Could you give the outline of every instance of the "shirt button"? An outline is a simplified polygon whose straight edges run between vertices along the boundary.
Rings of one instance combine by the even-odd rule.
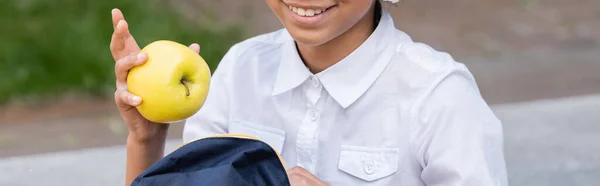
[[[363,168],[365,173],[369,175],[370,175],[376,172],[376,170],[374,162],[371,160],[367,160],[369,161],[365,161],[364,166]]]
[[[319,113],[315,110],[311,109],[310,112],[310,116],[309,116],[311,120],[312,121],[316,121],[318,119],[319,115]]]
[[[320,85],[320,83],[317,77],[316,76],[312,76],[311,78],[312,84],[313,87],[318,88]]]

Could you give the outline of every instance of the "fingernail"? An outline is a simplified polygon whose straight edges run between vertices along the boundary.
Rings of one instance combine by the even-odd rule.
[[[133,104],[137,105],[141,103],[141,98],[137,96],[133,96],[132,99]]]
[[[141,53],[137,54],[137,62],[141,62],[140,63],[145,61],[145,57],[146,57],[148,56],[144,53]]]
[[[116,28],[118,29],[121,28],[124,23],[123,19],[122,21],[121,19],[117,24]]]

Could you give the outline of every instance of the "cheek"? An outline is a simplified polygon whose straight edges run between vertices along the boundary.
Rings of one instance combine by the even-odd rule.
[[[375,1],[366,0],[363,0],[359,1],[353,1],[346,4],[347,7],[344,8],[344,16],[350,18],[354,20],[358,20],[365,16],[369,11],[371,8],[372,2],[374,2]]]
[[[338,29],[344,30],[348,29],[356,24],[362,19],[364,18],[369,11],[371,6],[371,1],[367,0],[363,0],[361,1],[356,1],[348,2],[344,8],[340,9],[340,13],[336,16],[336,20],[335,22],[338,28],[335,29]]]
[[[281,0],[265,0],[266,3],[275,14],[279,17],[281,13],[281,11],[279,7],[280,7],[280,3],[282,3]]]

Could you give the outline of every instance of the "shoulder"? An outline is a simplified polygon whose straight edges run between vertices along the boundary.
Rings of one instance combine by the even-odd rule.
[[[419,85],[422,90],[421,99],[435,99],[439,97],[450,97],[467,94],[474,96],[479,96],[479,90],[474,76],[465,64],[457,61],[449,54],[445,52],[436,50],[430,46],[422,43],[415,42],[407,44],[401,47],[400,53],[402,54],[407,62],[413,65],[417,73],[421,73],[422,80]]]
[[[455,60],[447,53],[436,50],[426,44],[409,42],[398,48],[396,59],[401,61],[393,61],[398,64],[396,68],[407,68],[404,72],[410,76],[405,78],[413,78],[405,82],[410,82],[411,102],[409,106],[408,114],[413,127],[422,128],[426,128],[430,126],[443,127],[456,127],[464,129],[477,129],[483,127],[489,137],[494,138],[501,135],[501,122],[492,109],[482,96],[474,76],[466,65]]]
[[[442,91],[445,94],[454,93],[458,94],[462,91],[479,91],[474,77],[466,65],[457,61],[449,54],[445,52],[437,50],[426,44],[412,41],[408,36],[400,31],[398,31],[404,39],[397,44],[395,55],[393,56],[387,71],[391,75],[401,82],[405,83],[407,88],[410,88],[414,96],[422,98],[432,94],[437,94]],[[457,86],[463,87],[460,90]]]
[[[488,107],[481,95],[475,78],[465,64],[457,61],[449,54],[445,52],[437,50],[426,44],[412,41],[406,41],[398,45],[392,66],[391,64],[392,71],[399,72],[394,75],[403,81],[410,90],[411,95],[413,111],[417,112],[426,109],[437,110],[442,110],[449,107],[455,108],[470,104],[477,104],[483,107]]]

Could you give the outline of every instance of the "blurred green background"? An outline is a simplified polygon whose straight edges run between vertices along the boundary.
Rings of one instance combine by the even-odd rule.
[[[202,46],[201,54],[213,69],[230,46],[241,39],[243,31],[238,25],[223,26],[216,24],[203,24],[198,21],[187,19],[169,1],[147,0],[99,0],[95,1],[75,0],[55,0],[51,1],[33,0],[3,0],[0,9],[0,104],[5,104],[10,100],[34,100],[49,99],[67,93],[100,96],[110,95],[114,90],[114,61],[110,55],[109,46],[111,35],[113,30],[110,15],[111,9],[117,7],[123,11],[130,25],[131,31],[141,48],[153,41],[163,39],[176,41],[186,45],[196,42]],[[203,14],[210,17],[211,12],[204,9]]]

